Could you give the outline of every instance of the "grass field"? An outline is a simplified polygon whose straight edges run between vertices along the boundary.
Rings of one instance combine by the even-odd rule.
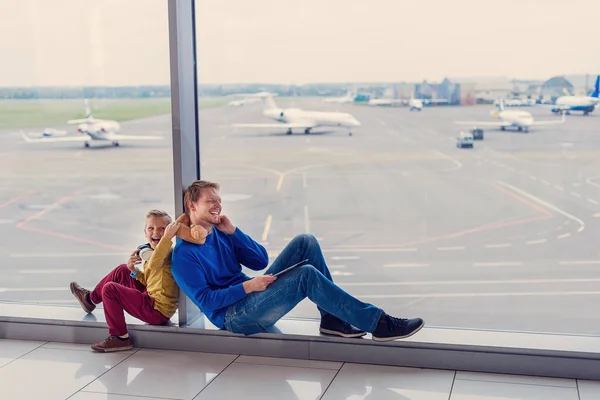
[[[64,125],[67,120],[85,118],[84,101],[80,99],[61,100],[57,99],[45,99],[43,100],[0,100],[0,128],[49,127],[56,125]],[[94,118],[124,121],[164,114],[168,114],[172,111],[170,98],[158,98],[156,99],[91,99],[90,104]],[[226,104],[229,100],[222,98],[200,98],[200,108],[207,108],[220,106]]]

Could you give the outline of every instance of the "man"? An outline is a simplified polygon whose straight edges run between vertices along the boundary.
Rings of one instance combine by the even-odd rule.
[[[266,331],[306,297],[316,303],[321,315],[320,332],[345,337],[362,337],[369,331],[375,341],[386,341],[410,337],[424,326],[422,318],[402,319],[389,316],[382,310],[370,304],[361,302],[334,284],[318,242],[314,236],[304,234],[296,236],[283,250],[264,275],[250,278],[242,272],[240,264],[255,271],[263,270],[268,264],[268,255],[265,249],[234,225],[226,215],[222,215],[221,199],[219,195],[219,184],[207,181],[199,180],[188,186],[184,196],[184,206],[192,225],[200,225],[208,231],[205,244],[199,245],[178,239],[173,252],[172,273],[181,290],[202,310],[213,324],[222,329],[247,335]],[[274,274],[307,258],[308,263],[275,277]]]

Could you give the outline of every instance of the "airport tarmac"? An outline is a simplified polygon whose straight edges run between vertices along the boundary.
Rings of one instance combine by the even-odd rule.
[[[491,120],[491,106],[425,108],[422,112],[409,112],[407,108],[328,104],[316,99],[300,99],[294,102],[277,99],[281,106],[294,106],[309,110],[348,111],[362,123],[350,137],[345,129],[322,128],[306,135],[299,131],[287,136],[285,130],[233,129],[230,123],[265,122],[258,103],[239,108],[220,107],[200,111],[202,178],[221,182],[224,211],[236,225],[265,246],[273,259],[295,234],[310,233],[319,238],[334,279],[349,292],[395,316],[422,316],[428,325],[500,330],[596,334],[600,329],[600,315],[595,311],[600,295],[600,256],[595,239],[600,232],[600,114],[569,116],[564,124],[534,127],[527,133],[485,127],[485,140],[475,142],[474,149],[457,149],[455,143],[460,128],[453,120]],[[25,143],[18,132],[0,131],[0,254],[6,262],[1,265],[0,300],[35,302],[77,306],[67,287],[72,279],[89,288],[113,267],[126,261],[129,253],[143,241],[144,213],[151,208],[162,208],[173,214],[173,178],[169,115],[122,123],[123,134],[164,134],[165,141],[121,143],[120,147],[100,146],[84,149],[81,143]],[[315,306],[304,301],[289,316],[318,317]],[[536,119],[559,119],[544,108],[527,107]]]

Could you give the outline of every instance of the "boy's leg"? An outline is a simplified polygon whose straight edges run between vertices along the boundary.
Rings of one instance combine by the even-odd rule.
[[[104,277],[96,286],[92,292],[80,286],[75,282],[71,282],[70,287],[73,294],[79,302],[82,307],[86,312],[90,313],[97,307],[95,306],[103,301],[102,292],[105,285],[110,282],[114,282],[127,287],[135,289],[141,292],[146,290],[145,286],[135,279],[130,276],[130,272],[126,264],[121,264]]]
[[[102,342],[92,345],[92,349],[102,352],[117,351],[129,349],[133,346],[131,340],[128,336],[124,311],[148,324],[159,325],[166,323],[169,319],[153,308],[154,301],[147,293],[112,282],[107,282],[103,288],[102,295],[104,302],[104,311],[109,331],[110,337]]]

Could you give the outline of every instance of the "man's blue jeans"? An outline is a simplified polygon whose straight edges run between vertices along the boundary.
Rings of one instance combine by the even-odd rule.
[[[290,242],[267,270],[265,274],[273,274],[303,260],[308,258],[307,264],[293,269],[281,275],[264,291],[251,293],[245,298],[228,307],[225,319],[225,329],[232,332],[248,335],[268,331],[278,320],[289,312],[302,300],[307,297],[316,304],[322,316],[328,313],[366,332],[374,332],[383,310],[355,298],[334,284],[318,242],[313,235],[302,234],[297,236]]]

